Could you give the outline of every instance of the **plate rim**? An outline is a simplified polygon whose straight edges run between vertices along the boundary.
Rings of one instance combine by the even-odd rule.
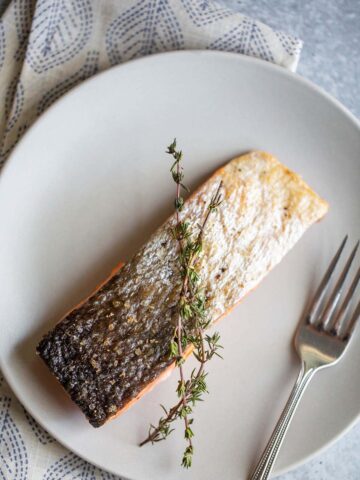
[[[268,70],[276,75],[280,75],[296,83],[320,96],[331,104],[346,117],[360,133],[360,120],[345,106],[331,94],[308,79],[277,64],[243,54],[225,51],[193,49],[195,50],[180,50],[157,53],[133,59],[98,72],[75,86],[51,104],[49,108],[38,117],[15,145],[0,171],[0,188],[11,166],[11,160],[24,141],[32,132],[34,128],[46,120],[48,115],[69,97],[76,94],[89,83],[97,81],[101,76],[112,75],[115,70],[123,70],[131,67],[135,64],[160,61],[166,57],[177,57],[198,56],[228,58],[241,63],[254,65],[258,68]],[[10,387],[17,399],[37,422],[61,445],[78,456],[101,470],[106,471],[115,475],[119,475],[119,473],[111,468],[102,466],[84,454],[77,451],[65,440],[58,438],[57,434],[48,429],[36,412],[32,408],[27,406],[17,388],[12,381],[12,376],[0,354],[0,368],[4,378]],[[350,422],[336,435],[322,446],[305,456],[300,460],[278,470],[275,468],[274,472],[277,476],[284,474],[308,462],[329,448],[350,431],[360,419],[360,410],[358,415]],[[121,475],[124,480],[137,480],[132,478]]]

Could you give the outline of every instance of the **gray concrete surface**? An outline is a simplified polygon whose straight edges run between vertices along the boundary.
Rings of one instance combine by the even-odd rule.
[[[311,80],[338,99],[359,118],[360,114],[360,0],[221,0],[222,3],[260,20],[272,27],[292,34],[304,40],[304,45],[298,69],[299,74]]]

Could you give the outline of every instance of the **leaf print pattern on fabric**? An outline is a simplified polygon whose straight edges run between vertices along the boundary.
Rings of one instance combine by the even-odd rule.
[[[301,43],[299,46],[299,42],[297,39],[291,38],[289,36],[282,32],[275,32],[276,35],[285,51],[291,56],[295,56],[300,54],[301,47]]]
[[[64,81],[60,82],[49,90],[41,99],[38,104],[37,109],[37,115],[39,115],[51,105],[55,101],[72,88],[77,84],[86,79],[97,73],[98,69],[98,64],[99,52],[93,51],[88,53],[85,63],[78,72],[70,76]]]
[[[5,133],[8,133],[15,125],[20,116],[21,113],[24,106],[25,96],[25,91],[22,82],[15,78],[13,82],[9,86],[8,91],[6,95],[5,106],[5,116],[7,119],[7,124],[6,128]]]
[[[89,39],[93,25],[93,14],[90,0],[39,0],[33,21],[29,44],[26,55],[26,61],[36,73],[40,74],[68,61],[73,58],[82,50]]]
[[[271,49],[265,37],[257,23],[245,18],[240,24],[223,35],[209,45],[208,49],[212,49],[219,50],[236,52],[264,59],[270,61],[274,61],[274,57]]]
[[[226,7],[219,5],[215,2],[207,0],[181,0],[182,3],[190,19],[197,27],[201,27],[206,25],[210,25],[226,18],[234,15],[234,11]]]
[[[69,453],[54,463],[46,472],[43,477],[43,480],[75,480],[73,479],[82,480],[118,480],[118,477],[112,474],[100,470],[71,453]]]
[[[27,411],[23,408],[24,414],[33,433],[40,443],[44,445],[55,442],[54,441],[54,439],[39,425],[38,424]]]
[[[182,31],[176,16],[168,1],[169,0],[141,0],[125,11],[111,23],[106,33],[106,48],[110,63],[113,65],[120,63],[125,60],[128,60],[153,53],[184,48],[184,41]]]
[[[33,15],[36,3],[36,0],[13,0],[14,12],[14,21],[17,34],[18,38],[18,47],[15,56],[15,60],[19,61],[23,59],[26,49],[33,19]]]
[[[11,398],[4,396],[0,398],[0,478],[8,480],[27,480],[28,468],[28,460],[26,447],[18,429],[10,415]]]
[[[20,125],[16,130],[16,125],[21,115],[24,108],[25,98],[25,90],[22,83],[16,76],[10,84],[7,91],[5,101],[4,117],[6,118],[6,126],[3,139],[0,143],[0,168],[1,168],[13,148],[20,139],[27,128],[27,124]],[[14,139],[10,146],[5,147],[5,143],[7,136],[13,129],[14,131]]]
[[[0,20],[0,70],[2,67],[4,62],[5,56],[5,52],[6,44],[4,28],[2,20]]]

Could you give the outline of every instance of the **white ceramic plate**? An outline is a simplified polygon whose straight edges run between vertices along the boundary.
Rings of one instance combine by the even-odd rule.
[[[360,201],[360,129],[355,119],[335,101],[298,76],[264,62],[231,54],[204,52],[182,52],[150,57],[115,68],[84,83],[54,105],[28,132],[13,153],[0,178],[0,329],[1,368],[13,389],[30,413],[60,442],[92,463],[132,480],[179,479],[245,479],[270,434],[297,373],[298,362],[290,344],[294,328],[333,251],[347,231],[353,241],[359,235]],[[120,259],[127,259],[172,210],[173,184],[169,175],[169,159],[164,153],[165,147],[175,135],[184,151],[187,182],[194,187],[223,162],[250,149],[266,149],[304,177],[314,189],[330,201],[331,211],[319,225],[313,226],[277,269],[219,326],[225,351],[223,360],[212,362],[209,380],[210,396],[196,409],[194,466],[186,473],[179,466],[183,443],[180,431],[164,443],[139,449],[137,445],[147,432],[148,423],[156,421],[161,413],[159,403],[170,404],[174,399],[176,375],[159,386],[118,419],[98,429],[91,428],[35,354],[35,347],[40,338],[64,313],[93,289]],[[341,365],[320,374],[310,386],[294,420],[276,466],[277,473],[289,469],[324,447],[352,424],[360,412],[360,338],[358,334]]]

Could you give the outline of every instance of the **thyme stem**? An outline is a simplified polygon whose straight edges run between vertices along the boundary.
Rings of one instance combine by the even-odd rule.
[[[178,244],[179,254],[180,272],[182,276],[182,284],[179,298],[177,324],[170,346],[170,355],[174,358],[179,370],[179,380],[177,390],[179,401],[169,410],[162,406],[166,416],[160,418],[157,426],[150,425],[149,434],[140,444],[153,443],[166,439],[173,430],[170,425],[178,418],[184,419],[184,435],[187,445],[183,454],[182,466],[188,468],[192,465],[193,445],[192,438],[194,434],[191,428],[194,419],[189,417],[193,412],[193,407],[201,398],[203,393],[207,393],[205,365],[215,355],[220,356],[217,350],[221,348],[218,333],[204,336],[204,331],[209,327],[210,323],[206,316],[206,299],[202,292],[199,273],[195,268],[202,252],[204,232],[211,214],[217,209],[222,202],[222,181],[218,186],[204,213],[204,217],[196,235],[191,230],[189,222],[180,218],[184,203],[181,193],[181,189],[188,190],[183,184],[183,170],[180,163],[182,159],[182,152],[176,149],[176,140],[174,140],[166,152],[173,156],[174,162],[171,168],[172,177],[176,184],[175,211],[175,227],[171,230]],[[188,380],[185,379],[183,364],[185,359],[184,355],[190,349],[199,363],[198,367],[193,370]],[[191,333],[187,331],[189,326]]]

